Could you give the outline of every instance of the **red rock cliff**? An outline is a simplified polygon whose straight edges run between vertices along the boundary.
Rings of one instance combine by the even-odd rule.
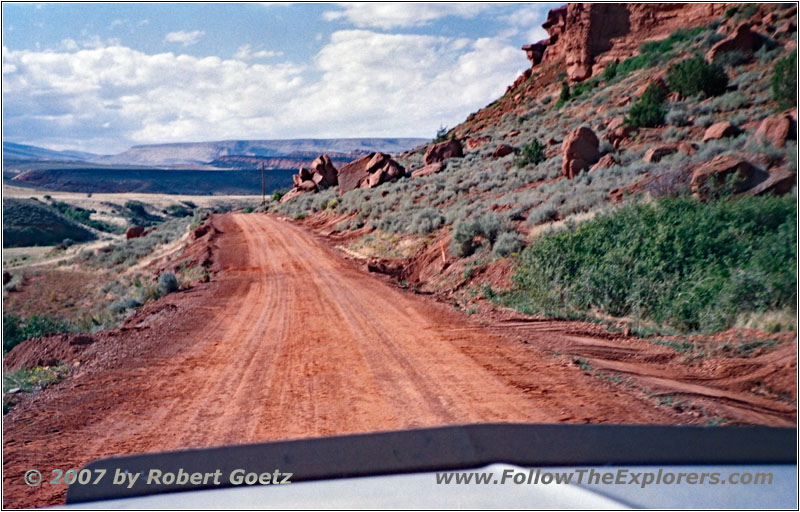
[[[679,28],[690,28],[708,23],[721,16],[731,4],[717,3],[696,4],[682,3],[613,4],[609,3],[570,3],[549,12],[546,22],[542,25],[551,37],[523,48],[534,66],[563,58],[568,78],[572,81],[581,81],[590,77],[612,60],[620,60],[635,55],[640,44],[645,41],[663,39]]]

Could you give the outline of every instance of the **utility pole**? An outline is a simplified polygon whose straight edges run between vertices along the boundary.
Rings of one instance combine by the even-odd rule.
[[[265,193],[265,165],[263,161],[261,164],[261,175],[262,201],[261,205],[263,206],[266,204]]]

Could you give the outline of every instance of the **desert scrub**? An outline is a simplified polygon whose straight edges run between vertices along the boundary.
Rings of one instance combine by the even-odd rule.
[[[430,208],[424,208],[415,214],[412,219],[410,229],[414,232],[420,235],[426,235],[442,226],[444,222],[444,218],[438,209]]]
[[[14,394],[9,394],[10,391],[16,389],[26,393],[34,393],[42,390],[49,386],[61,381],[68,376],[72,369],[71,365],[65,364],[60,364],[56,366],[38,366],[31,368],[24,368],[13,372],[3,371],[3,414],[8,413],[17,403],[17,399]]]
[[[458,257],[466,257],[472,255],[478,247],[485,244],[491,247],[497,239],[500,233],[507,230],[504,218],[493,212],[486,212],[481,215],[475,217],[468,220],[463,220],[456,223],[453,230],[453,235],[450,246],[451,253]]]
[[[172,272],[165,272],[158,276],[158,286],[160,291],[162,295],[166,295],[178,291],[180,287],[176,275]]]
[[[519,253],[523,246],[523,240],[517,233],[511,232],[504,232],[499,235],[492,249],[492,254],[497,257],[506,257],[516,253]]]
[[[62,320],[44,315],[35,314],[26,319],[16,315],[8,313],[3,313],[3,352],[4,354],[26,339],[40,337],[46,334],[72,331],[73,329],[71,324]]]
[[[526,312],[562,316],[585,315],[596,312],[616,317],[629,316],[686,332],[713,332],[732,326],[739,315],[749,312],[762,312],[796,307],[796,195],[782,197],[766,196],[700,202],[690,197],[664,198],[648,203],[631,203],[559,232],[540,236],[519,256],[513,281],[516,288],[505,296],[505,303]]]

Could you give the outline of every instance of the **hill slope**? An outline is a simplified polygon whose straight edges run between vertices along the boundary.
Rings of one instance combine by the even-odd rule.
[[[376,259],[370,268],[391,274],[409,285],[444,294],[470,312],[498,302],[542,315],[592,317],[646,328],[708,330],[746,324],[779,329],[794,328],[795,293],[782,293],[795,287],[796,240],[782,235],[783,226],[796,222],[796,209],[791,200],[769,199],[775,194],[795,193],[796,165],[796,7],[786,4],[643,7],[649,14],[636,23],[630,10],[624,32],[611,36],[602,31],[618,22],[600,7],[573,4],[553,11],[545,28],[552,34],[541,55],[532,55],[532,66],[497,101],[474,113],[444,136],[463,148],[463,155],[438,158],[443,167],[425,165],[437,160],[432,143],[397,157],[408,175],[374,189],[358,189],[339,195],[335,189],[300,196],[271,208],[313,225],[351,250]],[[523,277],[527,266],[540,264],[543,274],[537,274],[541,288],[564,291],[563,274],[553,273],[560,263],[520,257],[556,229],[571,229],[600,215],[622,215],[618,204],[638,200],[657,200],[692,194],[694,202],[732,201],[731,208],[718,207],[720,222],[713,228],[740,238],[755,236],[737,215],[750,207],[739,197],[766,194],[765,207],[780,213],[767,234],[789,246],[767,271],[763,261],[735,261],[715,254],[713,244],[704,249],[718,286],[696,301],[680,294],[658,307],[675,309],[659,317],[640,306],[653,303],[653,297],[634,297],[628,289],[624,297],[560,296],[549,306],[516,300],[504,290],[530,297],[532,291],[510,277]],[[702,305],[737,312],[721,321],[688,320]],[[579,274],[587,282],[570,284],[579,295],[588,287],[611,290],[602,280],[613,276],[590,273]],[[666,254],[630,264],[649,267],[646,274],[667,262]],[[582,252],[566,246],[555,255],[575,254],[569,265],[582,265]],[[703,244],[702,234],[685,232],[680,244]],[[657,33],[661,18],[678,28],[669,34]],[[570,80],[570,66],[582,58],[586,68]],[[584,35],[562,45],[562,35],[578,29]],[[671,288],[649,280],[647,285],[661,293]],[[682,222],[691,222],[693,207],[687,207]],[[618,279],[631,271],[620,262]],[[616,243],[637,244],[623,236]],[[623,302],[630,306],[620,309],[609,306]],[[635,40],[652,39],[634,47]]]

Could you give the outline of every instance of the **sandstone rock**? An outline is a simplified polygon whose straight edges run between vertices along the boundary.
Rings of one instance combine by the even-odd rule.
[[[649,149],[644,154],[643,161],[647,163],[656,163],[666,156],[678,152],[678,143],[672,143],[670,144],[665,144],[656,146]]]
[[[381,153],[371,153],[343,166],[338,173],[338,182],[340,195],[356,188],[373,188],[383,183],[397,179],[404,174],[404,169],[387,154]]]
[[[311,166],[312,180],[317,186],[321,190],[338,184],[338,172],[336,168],[332,163],[328,155],[320,155],[312,162]]]
[[[281,197],[280,202],[283,203],[287,202],[293,199],[306,193],[306,191],[296,188],[294,188],[288,192]]]
[[[723,54],[728,52],[737,51],[745,55],[750,56],[764,44],[765,40],[764,36],[756,32],[752,31],[749,23],[746,20],[736,27],[731,34],[731,35],[715,44],[706,55],[706,59],[710,62],[714,62]]]
[[[460,141],[454,139],[446,141],[430,146],[426,152],[423,159],[426,165],[437,162],[441,162],[453,157],[463,157],[463,149]]]
[[[741,132],[738,128],[728,121],[716,123],[706,129],[702,141],[706,142],[710,140],[715,140],[738,135]]]
[[[618,163],[611,154],[606,154],[599,159],[596,164],[593,165],[588,172],[590,173],[595,171],[599,169],[611,167]]]
[[[562,141],[560,141],[554,138],[555,137],[550,137],[546,142],[547,145],[558,145],[562,143]]]
[[[723,15],[729,5],[720,3],[706,4],[634,3],[629,4],[611,3],[569,3],[564,6],[551,10],[543,26],[550,38],[531,45],[525,45],[524,50],[534,66],[543,66],[563,59],[567,76],[572,81],[581,81],[595,74],[604,67],[606,62],[614,60],[621,61],[636,54],[641,42],[664,39],[680,27],[684,29],[707,24]],[[602,62],[595,61],[602,54]]]
[[[469,138],[466,141],[466,145],[468,150],[472,150],[477,148],[481,146],[490,140],[490,136],[481,136],[483,137]]]
[[[686,154],[691,156],[695,154],[697,150],[693,144],[685,142],[679,142],[677,148],[679,152]]]
[[[581,127],[569,134],[562,145],[563,162],[562,163],[562,174],[569,179],[573,179],[578,173],[598,161],[599,157],[599,140],[592,130],[586,127]]]
[[[498,145],[492,154],[492,157],[497,158],[501,158],[515,152],[514,148],[506,144]]]
[[[749,189],[768,178],[768,173],[752,164],[741,156],[735,154],[719,155],[712,160],[703,163],[696,167],[692,175],[691,184],[691,192],[698,197],[707,198],[713,181],[713,186],[721,186],[736,177],[736,181],[731,183],[733,187],[733,192],[738,193]]]
[[[299,180],[300,181],[312,180],[313,175],[309,169],[300,167],[298,174]]]
[[[616,128],[615,130],[607,132],[605,138],[608,142],[610,142],[615,149],[619,149],[623,141],[630,138],[637,131],[634,127],[627,125],[623,125]]]
[[[414,171],[410,174],[412,178],[416,178],[426,176],[437,173],[444,169],[445,163],[443,162],[438,162],[436,163],[430,164]]]
[[[306,180],[296,184],[296,188],[308,192],[314,192],[318,191],[317,184],[310,180]]]
[[[132,239],[140,237],[144,234],[145,228],[141,226],[136,226],[126,229],[126,239]]]
[[[780,115],[768,117],[763,120],[755,133],[747,143],[753,143],[767,145],[767,144],[781,148],[785,146],[787,140],[792,140],[796,139],[796,120],[792,118],[790,114],[785,113]]]
[[[623,126],[625,120],[623,116],[618,116],[613,119],[609,122],[607,126],[607,130],[612,132]]]
[[[779,26],[774,33],[776,36],[785,35],[789,35],[796,31],[796,27],[795,23],[791,21],[787,21]]]

